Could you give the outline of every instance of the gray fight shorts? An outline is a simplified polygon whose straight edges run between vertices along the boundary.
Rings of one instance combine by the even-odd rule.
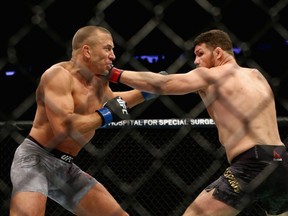
[[[27,138],[26,138],[20,146],[16,149],[11,168],[11,171],[10,175],[13,187],[12,194],[13,195],[18,192],[38,192],[47,196],[58,203],[66,209],[72,212],[75,207],[89,190],[97,183],[97,180],[80,169],[77,165],[70,161],[69,162],[65,161],[65,157],[57,157],[36,143]],[[63,152],[63,156],[67,156]]]

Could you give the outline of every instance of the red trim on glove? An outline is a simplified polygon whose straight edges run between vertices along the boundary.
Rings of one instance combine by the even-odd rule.
[[[124,70],[117,69],[119,68],[112,67],[110,71],[110,74],[109,81],[116,83],[119,83],[120,78],[123,71]]]

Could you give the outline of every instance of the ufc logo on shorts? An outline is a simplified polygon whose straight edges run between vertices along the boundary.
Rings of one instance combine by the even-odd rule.
[[[71,163],[72,163],[73,159],[73,157],[66,155],[62,155],[60,159],[66,162]]]
[[[117,100],[120,105],[122,108],[122,112],[123,114],[127,114],[128,116],[128,110],[127,109],[126,102],[120,98],[117,99]]]

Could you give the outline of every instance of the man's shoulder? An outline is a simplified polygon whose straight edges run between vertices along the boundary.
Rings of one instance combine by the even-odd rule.
[[[61,62],[62,63],[58,63],[51,66],[45,70],[41,77],[43,78],[41,79],[51,79],[51,78],[55,79],[57,77],[59,78],[64,76],[65,77],[67,78],[71,76],[71,73],[68,67],[67,67]]]

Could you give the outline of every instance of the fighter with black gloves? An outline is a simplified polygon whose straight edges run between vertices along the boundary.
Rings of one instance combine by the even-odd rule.
[[[104,107],[98,110],[95,111],[101,116],[102,120],[102,127],[105,126],[111,122],[117,122],[121,120],[126,120],[130,119],[130,116],[128,110],[127,103],[120,97],[118,96],[108,101],[104,104]]]

